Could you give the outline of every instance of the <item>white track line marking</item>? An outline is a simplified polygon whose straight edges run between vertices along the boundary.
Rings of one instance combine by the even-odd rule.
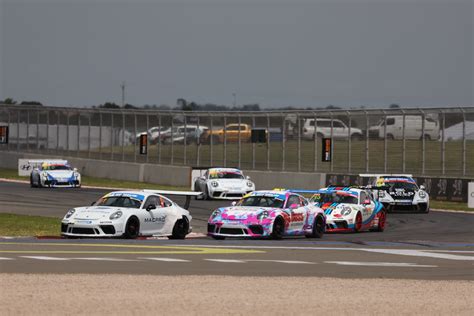
[[[304,261],[300,261],[284,260],[255,260],[249,259],[251,260],[244,260],[247,262],[272,262],[276,263],[293,264],[316,264],[318,263]]]
[[[410,256],[423,257],[435,258],[440,259],[444,259],[462,261],[474,261],[474,256],[457,255],[445,253],[437,253],[426,251],[415,250],[403,249],[364,249],[368,252],[379,253]]]
[[[138,260],[129,259],[121,258],[109,258],[91,257],[79,257],[77,258],[71,258],[71,259],[76,260],[80,260],[99,261],[104,261],[121,262],[125,262],[140,261]]]
[[[138,258],[140,259],[144,259],[157,261],[168,262],[192,262],[189,260],[173,258]]]
[[[435,265],[420,265],[413,263],[403,263],[381,262],[360,262],[340,261],[325,261],[325,263],[341,265],[352,266],[364,266],[375,267],[373,266],[382,267],[421,267],[425,268],[432,267],[438,267]]]
[[[0,256],[0,260],[15,260],[13,258],[1,257]]]
[[[67,261],[71,259],[67,258],[52,257],[46,256],[21,256],[21,258],[33,259],[40,260],[60,261]]]
[[[204,260],[213,262],[226,263],[247,263],[243,260],[227,259],[204,259]]]

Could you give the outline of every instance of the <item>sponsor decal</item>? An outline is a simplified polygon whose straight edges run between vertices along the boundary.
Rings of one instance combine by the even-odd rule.
[[[164,223],[166,219],[166,218],[165,214],[164,216],[157,217],[145,218],[145,222],[158,223]]]
[[[291,222],[303,222],[304,218],[304,215],[302,214],[291,214]]]

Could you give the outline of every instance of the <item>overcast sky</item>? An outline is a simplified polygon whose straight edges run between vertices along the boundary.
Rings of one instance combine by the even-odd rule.
[[[37,100],[52,106],[89,106],[110,101],[120,103],[121,97],[120,83],[126,80],[126,102],[136,105],[153,104],[175,105],[178,97],[202,103],[232,104],[235,92],[237,104],[258,103],[263,106],[324,106],[330,104],[345,106],[387,106],[392,103],[408,106],[465,106],[474,104],[473,19],[474,9],[473,0],[382,0],[374,1],[352,0],[303,1],[297,0],[181,0],[157,1],[65,0],[60,1],[32,0],[0,0],[0,99],[10,97],[16,100]]]

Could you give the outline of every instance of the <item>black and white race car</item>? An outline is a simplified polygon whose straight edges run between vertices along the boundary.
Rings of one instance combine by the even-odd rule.
[[[373,193],[375,199],[382,203],[387,211],[412,211],[426,213],[430,211],[429,195],[425,190],[423,185],[419,187],[411,175],[407,174],[361,174],[360,177],[369,177],[369,187]]]

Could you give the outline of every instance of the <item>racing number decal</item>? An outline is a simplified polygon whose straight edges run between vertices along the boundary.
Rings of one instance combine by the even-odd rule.
[[[291,216],[291,220],[292,224],[294,222],[302,222],[304,221],[304,217],[302,213],[292,213]]]

